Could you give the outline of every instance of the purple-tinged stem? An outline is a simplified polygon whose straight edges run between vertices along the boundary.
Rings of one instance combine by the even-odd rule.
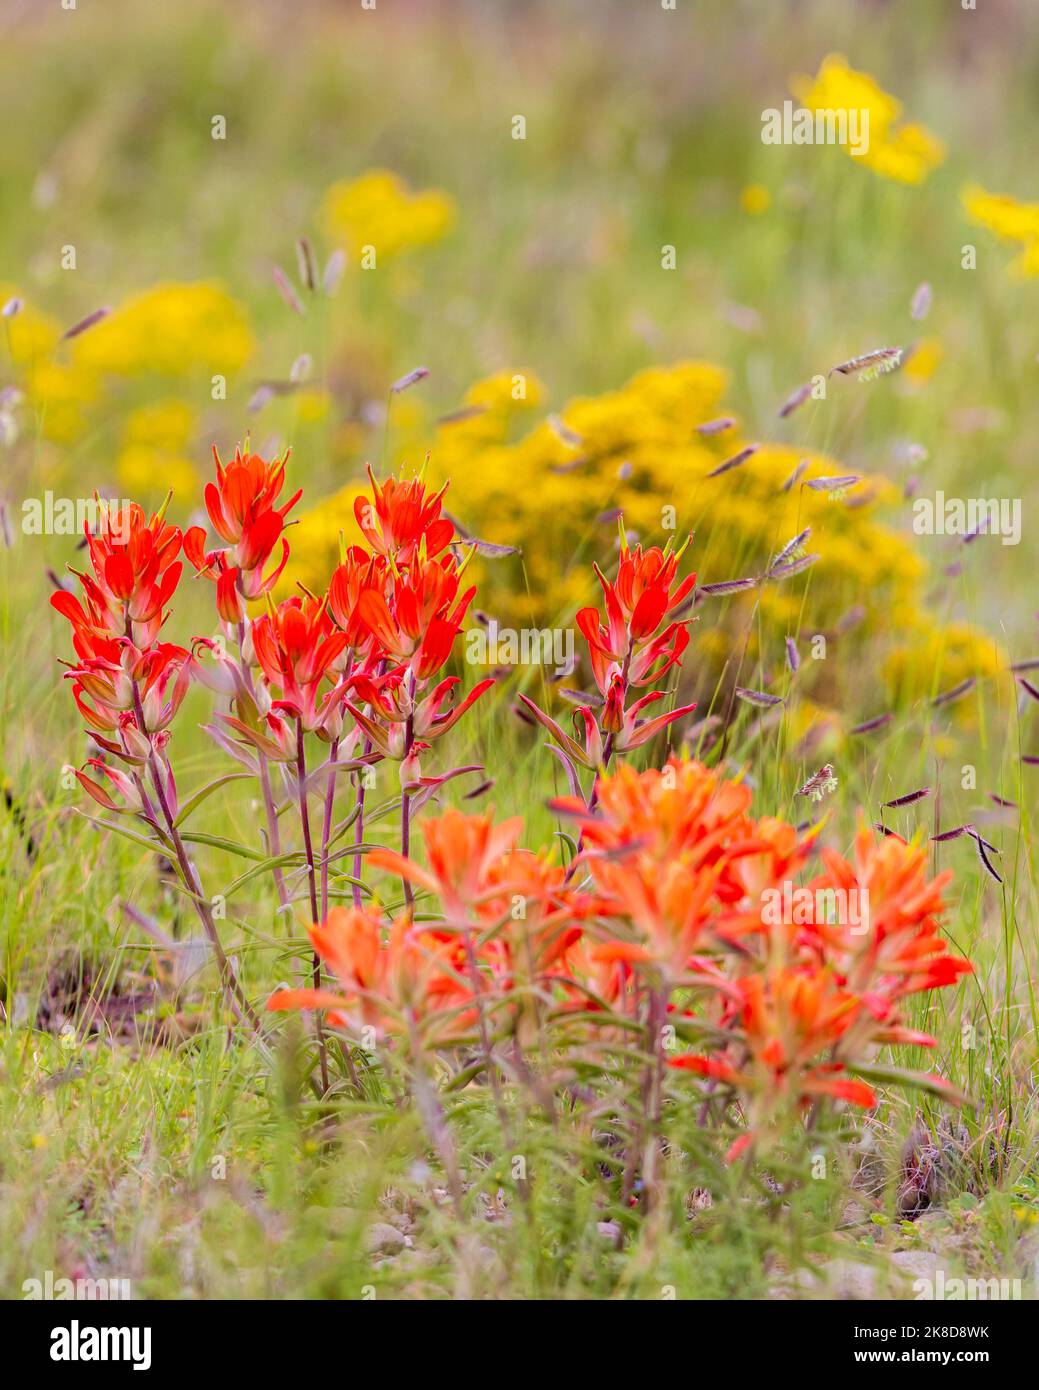
[[[150,745],[147,762],[163,821],[184,882],[189,891],[216,958],[222,984],[235,1017],[250,1024],[259,1038],[263,1041],[263,1031],[259,1019],[248,1000],[234,970],[223,949],[209,903],[204,895],[201,883],[180,836],[166,795],[159,761],[154,749]],[[134,680],[132,684],[134,711],[138,729],[149,741],[138,682]]]
[[[338,756],[339,738],[332,740],[330,748],[330,767],[325,797],[321,847],[321,921],[327,919],[329,908],[329,842],[331,834],[334,810],[334,801],[336,770],[335,765]]]
[[[359,846],[363,843],[364,831],[364,815],[366,790],[364,780],[364,769],[362,769],[358,781],[356,796],[356,822],[354,842],[355,848],[353,867],[353,881],[352,890],[354,907],[359,909],[362,905],[361,881],[362,867],[362,857]],[[367,739],[365,747],[365,754],[371,751],[371,740]]]
[[[410,850],[410,793],[403,788],[401,803],[401,854],[408,858]],[[401,879],[407,909],[410,914],[414,905],[414,892],[410,881],[405,875]],[[412,750],[414,739],[413,719],[409,716],[406,726],[405,745],[405,763]]]
[[[267,825],[269,851],[274,858],[280,858],[281,852],[280,831],[270,779],[269,761],[262,750],[257,750],[258,775]],[[244,657],[245,633],[245,620],[238,623],[237,631],[241,669],[247,689],[252,696],[254,692],[251,670]],[[278,865],[272,872],[280,908],[288,906],[289,898],[282,868]]]
[[[323,920],[319,915],[317,880],[307,801],[306,781],[307,777],[303,723],[301,717],[297,722],[297,774],[299,786],[299,807],[308,874],[308,882],[312,923],[316,926]],[[315,1011],[315,1035],[318,1043],[322,1090],[326,1094],[329,1086],[327,1049],[320,1011]],[[315,949],[313,956],[312,971],[312,983],[315,990],[321,988],[321,968],[320,957]]]

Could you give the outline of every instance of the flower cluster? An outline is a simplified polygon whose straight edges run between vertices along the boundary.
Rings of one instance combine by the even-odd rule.
[[[441,911],[417,928],[408,914],[392,925],[381,955],[374,917],[336,914],[311,939],[341,986],[333,999],[308,991],[278,991],[269,1008],[328,1007],[351,1031],[373,1024],[381,1035],[401,1032],[408,1014],[441,1043],[469,1035],[482,1010],[496,1019],[497,1035],[521,1038],[532,1014],[544,1030],[546,1011],[564,1024],[578,1007],[608,1034],[620,1013],[639,1021],[641,1001],[657,999],[659,1013],[646,1016],[653,1050],[661,1017],[679,1014],[686,1030],[709,1045],[670,1058],[672,1068],[705,1079],[705,1100],[738,1098],[745,1123],[729,1151],[730,1160],[773,1133],[780,1119],[830,1098],[872,1108],[876,1095],[864,1076],[880,1044],[933,1045],[933,1039],[907,1026],[898,1005],[907,994],[954,984],[971,965],[950,954],[940,932],[944,876],[929,881],[924,851],[890,835],[878,843],[866,829],[859,833],[853,863],[824,850],[824,868],[809,889],[867,893],[871,907],[868,932],[822,915],[776,923],[762,908],[766,893],[801,873],[815,849],[815,834],[800,835],[786,821],[752,817],[750,788],[694,761],[672,760],[661,770],[636,771],[625,765],[599,778],[594,810],[578,799],[553,804],[581,824],[583,848],[570,871],[516,845],[522,823],[452,811],[424,822],[426,866],[396,852],[376,850],[369,864],[405,877]],[[957,1098],[937,1076],[917,1081]]]
[[[676,583],[678,565],[685,548],[630,548],[622,526],[618,574],[611,583],[596,565],[595,571],[604,593],[605,619],[597,608],[583,608],[577,615],[577,625],[587,644],[591,669],[599,696],[597,719],[591,705],[580,705],[574,719],[584,738],[583,746],[563,731],[557,723],[524,694],[519,697],[535,719],[549,731],[576,785],[575,763],[597,770],[609,765],[612,756],[637,748],[696,707],[692,703],[651,718],[639,718],[644,709],[664,698],[664,691],[653,690],[629,704],[630,691],[657,685],[672,668],[679,665],[689,639],[689,620],[678,617],[696,584],[695,574]]]
[[[421,781],[420,757],[494,682],[482,681],[460,703],[451,703],[459,678],[448,675],[429,688],[449,660],[476,588],[460,589],[465,564],[453,551],[454,526],[442,513],[443,490],[431,495],[420,480],[389,479],[381,485],[370,472],[371,496],[357,501],[357,522],[366,544],[341,547],[341,558],[322,594],[291,595],[275,605],[270,596],[289,555],[284,519],[300,494],[277,506],[284,482],[284,461],[268,463],[254,455],[239,455],[224,469],[217,458],[217,481],[205,490],[210,520],[227,548],[207,551],[201,527],[185,534],[185,551],[200,575],[216,580],[218,613],[241,650],[237,663],[206,640],[196,646],[216,663],[201,677],[235,698],[236,714],[222,716],[232,735],[271,759],[289,762],[298,756],[298,742],[292,723],[347,752],[365,742],[365,758],[399,760],[403,784]],[[250,622],[246,604],[261,596],[268,601],[268,611]],[[282,554],[270,572],[264,571],[279,540]]]
[[[868,899],[868,919],[818,909],[778,916],[765,903],[791,888],[817,851],[818,826],[803,834],[781,818],[754,816],[749,785],[683,756],[639,773],[623,759],[693,708],[641,718],[687,650],[695,575],[678,575],[684,548],[631,546],[622,528],[616,575],[596,570],[604,605],[577,613],[596,693],[575,714],[584,739],[574,739],[529,699],[525,707],[550,734],[569,772],[573,795],[551,805],[580,832],[571,864],[520,846],[523,821],[451,810],[422,820],[423,860],[411,854],[411,817],[440,785],[466,768],[423,777],[419,759],[493,683],[486,679],[455,703],[456,677],[443,674],[476,591],[462,584],[468,560],[438,492],[419,479],[376,481],[354,507],[360,542],[347,546],[322,592],[272,597],[288,557],[285,462],[238,451],[205,491],[216,547],[197,526],[185,533],[137,506],[103,508],[86,537],[91,572],[79,575],[82,599],[62,589],[51,602],[70,621],[76,658],[66,675],[97,751],[79,780],[102,807],[136,814],[179,873],[210,937],[231,1009],[260,1033],[262,1026],[239,981],[178,826],[223,778],[196,792],[182,813],[167,750],[171,724],[193,676],[228,700],[207,731],[259,780],[266,815],[268,855],[283,911],[293,906],[292,874],[307,876],[311,983],[274,992],[267,1009],[314,1013],[322,1095],[331,1083],[323,1019],[363,1044],[410,1059],[429,1114],[424,1051],[476,1047],[476,1066],[499,1092],[501,1072],[511,1067],[551,1107],[555,1064],[575,1044],[610,1052],[644,1029],[640,1055],[653,1059],[644,1094],[655,1097],[641,1123],[656,1124],[666,1064],[702,1080],[697,1103],[719,1120],[741,1118],[729,1157],[770,1141],[788,1119],[831,1099],[872,1107],[869,1064],[882,1044],[929,1045],[934,1041],[906,1022],[906,997],[955,984],[971,965],[949,954],[941,932],[944,877],[928,879],[925,852],[890,835],[878,843],[861,829],[851,861],[823,849],[821,870],[803,889],[812,904]],[[364,779],[342,829],[355,825],[350,909],[331,905],[337,776],[386,759],[399,762],[400,849],[364,844]],[[161,640],[182,572],[182,549],[198,576],[214,584],[223,638],[196,639],[191,651]],[[366,868],[399,878],[405,905],[387,914],[362,874]],[[284,851],[282,812],[296,803],[303,852]],[[671,1017],[692,1047],[665,1060],[661,1025]],[[327,761],[307,769],[307,736],[331,745]],[[316,837],[308,800],[324,792],[322,828]],[[279,768],[287,798],[279,811],[271,768]],[[589,794],[581,794],[578,768],[594,773]]]
[[[523,821],[517,817],[495,824],[492,813],[467,815],[452,809],[422,823],[427,866],[395,851],[376,849],[368,857],[369,866],[396,874],[439,901],[443,917],[431,927],[413,925],[407,913],[390,926],[382,956],[374,948],[379,936],[378,919],[370,913],[335,913],[311,937],[317,951],[338,981],[341,992],[334,1003],[313,990],[277,991],[267,1006],[277,1012],[295,1007],[335,1009],[337,1019],[352,1030],[375,1025],[380,1036],[401,1031],[409,1014],[440,1039],[472,1031],[478,1000],[507,994],[514,1003],[520,991],[568,977],[571,952],[595,901],[568,880],[563,868],[546,857],[517,847]]]
[[[323,924],[309,928],[310,942],[338,985],[338,990],[302,988],[276,991],[267,1003],[269,1011],[327,1009],[329,1023],[361,1035],[369,1028],[376,1039],[429,1024],[426,1042],[430,1045],[447,1042],[470,1027],[471,991],[459,973],[451,938],[418,927],[406,916],[399,917],[385,933],[378,913],[361,908],[332,910]]]
[[[148,800],[139,773],[154,755],[162,761],[161,795],[175,814],[177,793],[164,752],[170,724],[185,695],[190,679],[189,654],[184,648],[158,640],[183,569],[178,557],[183,539],[178,528],[166,524],[162,511],[148,519],[140,506],[116,507],[98,503],[98,525],[93,532],[87,527],[86,540],[93,574],[76,572],[83,592],[82,601],[64,589],[52,595],[51,604],[70,621],[77,662],[66,664],[75,702],[97,748],[129,769],[126,773],[99,756],[88,763],[125,797],[131,809],[139,811]],[[108,809],[118,809],[105,787],[85,771],[75,774],[92,797]]]
[[[213,372],[228,376],[241,370],[255,346],[247,311],[218,283],[160,283],[127,300],[67,342],[63,323],[24,297],[19,286],[0,285],[0,300],[6,303],[16,296],[20,311],[9,320],[10,347],[19,388],[38,417],[41,436],[60,445],[72,445],[89,430],[103,429],[114,413],[113,398],[130,381],[145,378],[167,390],[193,397],[203,375],[207,401]],[[166,402],[167,409],[159,412],[159,430],[142,434],[142,426],[156,423],[156,412],[147,408],[131,413],[116,467],[124,487],[136,479],[147,496],[170,484],[169,465],[175,466],[176,475],[193,484],[197,475],[185,456],[183,424],[174,422],[175,443],[170,444],[168,407],[192,419],[192,408],[183,398]]]
[[[757,938],[740,960],[738,977],[717,1002],[717,1024],[732,1039],[712,1055],[688,1053],[671,1064],[731,1086],[745,1098],[750,1127],[733,1148],[733,1158],[764,1131],[778,1107],[791,1101],[801,1108],[826,1095],[871,1108],[877,1103],[872,1087],[847,1071],[867,1069],[879,1044],[935,1045],[932,1036],[907,1026],[898,1004],[908,995],[955,984],[971,967],[969,962],[951,955],[939,929],[945,906],[941,891],[951,874],[928,879],[925,850],[891,834],[879,840],[864,826],[857,836],[853,863],[824,848],[824,871],[807,886],[809,901],[817,906],[785,923],[767,925],[761,913]],[[867,916],[851,919],[836,905],[854,900],[869,906]],[[957,1094],[936,1076],[921,1079],[954,1100]],[[748,904],[753,913],[766,884]],[[789,883],[789,865],[780,876]]]
[[[750,815],[751,792],[745,783],[733,781],[693,760],[671,760],[662,771],[651,769],[638,775],[629,765],[599,779],[594,810],[577,799],[556,801],[556,810],[577,820],[582,832],[583,855],[593,881],[611,915],[629,927],[593,949],[593,956],[653,967],[675,982],[681,979],[700,950],[734,940],[760,926],[760,901],[763,890],[796,874],[807,860],[812,837],[800,838],[787,823],[768,819],[755,822]]]
[[[328,241],[357,255],[370,246],[381,261],[420,247],[437,242],[447,234],[455,220],[455,206],[450,197],[439,190],[431,189],[413,193],[399,177],[388,170],[372,169],[355,179],[334,184],[325,193],[322,210],[322,222]]]
[[[164,520],[166,507],[149,519],[138,505],[98,507],[99,523],[85,532],[93,574],[79,574],[83,600],[62,588],[51,602],[71,623],[77,661],[68,665],[74,698],[98,752],[77,775],[85,790],[107,810],[134,814],[144,822],[155,850],[174,863],[210,938],[233,1013],[260,1026],[222,946],[214,917],[179,828],[181,819],[227,779],[218,778],[195,793],[180,814],[175,779],[166,751],[172,722],[194,677],[228,701],[205,731],[258,780],[266,819],[266,844],[282,911],[291,910],[293,892],[282,868],[286,857],[305,872],[316,956],[314,986],[320,988],[320,959],[336,932],[319,924],[329,916],[331,839],[338,777],[388,758],[400,762],[402,843],[407,846],[413,793],[429,796],[436,786],[469,768],[455,768],[437,777],[423,777],[419,758],[493,683],[487,679],[456,702],[457,677],[443,675],[476,589],[460,587],[466,562],[456,554],[454,524],[442,514],[443,489],[432,495],[421,480],[377,482],[369,470],[372,494],[356,514],[366,544],[342,548],[341,562],[321,595],[306,591],[275,603],[271,593],[288,560],[287,517],[301,493],[284,500],[285,462],[238,450],[226,467],[214,449],[216,476],[204,492],[209,519],[221,544],[209,549],[204,529],[192,526],[184,535]],[[199,577],[214,583],[221,637],[194,639],[191,650],[160,640],[182,572],[181,549]],[[393,937],[400,950],[377,978],[427,977],[419,962],[428,945],[402,928]],[[364,783],[357,782],[351,822],[356,824],[353,896],[361,913],[360,858],[364,824]],[[303,853],[282,850],[282,813],[293,802],[298,811]],[[312,771],[307,768],[307,734],[331,745],[328,759]],[[316,837],[308,800],[324,792],[323,828]],[[371,932],[372,916],[346,919],[352,938]],[[327,1055],[319,1026],[322,1085],[328,1084]],[[279,808],[272,763],[290,799]]]
[[[965,212],[972,222],[991,231],[1002,239],[1017,244],[1021,252],[1012,265],[1011,272],[1022,279],[1039,275],[1039,204],[1020,200],[1010,195],[994,194],[976,185],[969,185],[961,192],[961,201]]]
[[[213,580],[217,586],[217,606],[221,619],[234,625],[243,621],[245,614],[244,600],[256,599],[272,591],[289,557],[289,546],[283,535],[286,516],[302,495],[301,489],[278,508],[275,504],[285,483],[285,459],[269,462],[254,454],[243,455],[240,448],[225,469],[215,448],[216,482],[206,484],[205,501],[211,524],[228,548],[205,552],[205,531],[200,527],[190,527],[184,536],[184,552],[199,574]],[[265,578],[264,571],[280,538],[281,560]]]

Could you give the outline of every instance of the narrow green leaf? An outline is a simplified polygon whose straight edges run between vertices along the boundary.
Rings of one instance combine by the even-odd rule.
[[[174,823],[178,828],[208,796],[225,784],[234,781],[252,778],[249,772],[232,772],[224,775],[207,784],[191,796],[182,806]]]
[[[180,837],[186,842],[208,845],[245,858],[262,863],[266,862],[267,858],[263,853],[223,837],[199,832],[186,832]]]
[[[165,836],[152,838],[132,830],[120,824],[87,815],[80,811],[76,811],[78,815],[93,825],[102,829],[113,832],[153,853],[160,853],[168,855],[172,853],[172,846]]]
[[[893,1066],[877,1065],[862,1066],[848,1063],[848,1072],[869,1081],[908,1086],[925,1091],[948,1102],[976,1108],[977,1102],[963,1091],[941,1078]]]

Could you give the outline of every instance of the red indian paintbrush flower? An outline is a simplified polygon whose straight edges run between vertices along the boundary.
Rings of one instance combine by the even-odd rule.
[[[279,507],[274,506],[284,487],[286,457],[270,462],[255,454],[243,454],[238,449],[231,463],[224,467],[214,446],[217,481],[206,485],[205,502],[214,529],[225,542],[236,547],[235,562],[245,570],[257,569],[271,553],[284,528],[284,518],[302,495],[301,489]]]
[[[689,540],[675,553],[669,545],[663,550],[653,546],[643,552],[641,545],[629,550],[622,535],[621,557],[616,578],[611,585],[596,567],[596,571],[607,597],[607,608],[617,607],[631,635],[638,641],[656,632],[664,618],[680,607],[695,585],[696,574],[688,576],[673,589],[679,562]]]
[[[93,731],[110,731],[119,728],[124,714],[130,714],[142,732],[155,733],[168,726],[185,696],[190,680],[189,656],[186,650],[171,644],[158,644],[143,651],[137,649],[125,639],[113,639],[103,652],[69,669],[65,678],[73,681],[73,694],[78,710]],[[94,702],[88,705],[85,696]]]
[[[430,694],[423,694],[426,684],[448,661],[476,588],[458,593],[465,564],[445,549],[454,534],[454,525],[439,515],[443,491],[428,499],[423,483],[392,480],[380,486],[369,470],[374,500],[357,499],[358,521],[377,553],[369,557],[362,547],[343,548],[341,562],[332,577],[327,598],[328,609],[351,650],[364,658],[363,670],[355,670],[350,681],[354,698],[346,705],[357,726],[382,755],[402,762],[402,785],[428,781],[419,773],[418,754],[454,725],[462,715],[494,682],[487,680],[477,685],[461,704],[445,707],[459,680],[453,677],[442,680]]]
[[[453,556],[447,555],[438,560],[416,560],[403,572],[393,577],[388,597],[375,588],[366,588],[358,595],[357,618],[370,632],[383,651],[395,660],[410,665],[418,680],[425,680],[440,670],[448,659],[476,590],[473,586],[456,599],[461,571]]]
[[[480,682],[457,704],[447,703],[460,683],[459,677],[447,677],[423,698],[417,698],[412,688],[413,681],[406,667],[398,667],[379,675],[365,670],[352,677],[351,686],[355,701],[347,700],[346,705],[358,726],[385,757],[397,760],[406,759],[413,751],[422,751],[452,728],[462,716],[495,682],[489,678]],[[367,712],[360,704],[367,704]],[[409,729],[412,741],[409,747]]]
[[[410,564],[422,549],[426,559],[437,557],[448,546],[455,534],[455,525],[441,514],[443,496],[447,485],[430,497],[421,479],[405,481],[391,478],[380,486],[369,465],[368,472],[372,490],[372,501],[362,496],[356,499],[354,506],[356,520],[365,538],[374,551],[402,565]]]
[[[214,445],[217,481],[206,485],[205,500],[210,520],[218,536],[227,543],[228,550],[205,551],[206,534],[201,527],[191,527],[184,535],[184,552],[199,573],[217,582],[218,613],[227,622],[238,623],[244,615],[241,599],[254,599],[272,591],[288,560],[289,547],[283,536],[286,515],[303,494],[301,489],[279,507],[275,504],[285,484],[285,458],[272,461],[236,450],[234,459],[224,468]],[[265,576],[263,572],[279,539],[282,544],[281,558],[273,571]]]
[[[94,576],[76,572],[85,593],[86,608],[64,591],[51,596],[51,604],[72,622],[76,635],[87,629],[127,638],[142,648],[153,642],[165,619],[163,610],[177,587],[183,567],[177,559],[181,546],[181,530],[164,522],[165,507],[149,519],[137,503],[122,507],[100,503],[97,529],[84,528]]]
[[[291,597],[252,624],[252,644],[260,668],[278,696],[272,706],[302,720],[304,729],[328,736],[328,721],[347,692],[345,685],[329,690],[319,702],[322,684],[334,680],[335,664],[347,645],[347,636],[335,628],[323,601]]]
[[[616,580],[610,583],[596,565],[594,569],[605,594],[606,623],[596,608],[583,608],[575,619],[588,644],[592,674],[604,699],[597,717],[590,706],[580,706],[573,715],[578,738],[570,736],[526,695],[519,697],[524,706],[550,734],[570,772],[572,784],[577,785],[576,767],[607,768],[614,755],[634,750],[695,709],[693,702],[652,718],[639,718],[643,710],[665,697],[663,691],[652,691],[628,706],[630,689],[657,684],[673,666],[679,666],[689,639],[687,620],[664,621],[681,607],[696,582],[693,574],[674,587],[678,563],[686,545],[672,553],[671,548],[629,549],[625,530],[620,524],[621,556]]]
[[[694,573],[673,587],[679,561],[689,541],[676,552],[654,546],[643,553],[641,546],[629,549],[623,527],[621,531],[621,554],[617,577],[612,583],[594,566],[605,597],[605,624],[597,608],[580,609],[575,620],[589,646],[592,670],[601,693],[607,697],[615,677],[621,675],[626,685],[644,686],[657,683],[673,665],[678,664],[688,641],[687,623],[674,620],[661,629],[661,624],[683,604],[697,582]]]
[[[182,541],[179,529],[164,523],[164,508],[149,519],[137,503],[125,507],[101,506],[96,531],[85,530],[93,574],[77,574],[84,592],[83,602],[64,590],[51,595],[51,605],[70,622],[78,663],[67,663],[75,702],[87,726],[96,736],[117,733],[118,740],[97,739],[108,751],[124,759],[139,758],[142,750],[133,748],[133,729],[142,735],[156,734],[167,727],[185,695],[190,680],[189,657],[186,649],[156,640],[167,616],[165,606],[177,587],[183,567],[177,558]]]
[[[384,596],[391,579],[388,563],[383,555],[370,556],[361,546],[345,547],[340,564],[333,573],[328,590],[328,606],[335,623],[346,634],[348,647],[359,652],[381,656],[377,638],[369,625],[362,619],[359,600],[369,591]]]

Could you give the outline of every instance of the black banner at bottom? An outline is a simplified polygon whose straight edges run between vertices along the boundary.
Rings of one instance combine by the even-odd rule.
[[[1030,1304],[1012,1301],[940,1302],[850,1302],[798,1301],[701,1303],[695,1322],[668,1302],[542,1303],[532,1328],[530,1304],[481,1303],[478,1318],[442,1302],[426,1304],[374,1300],[336,1306],[333,1322],[322,1307],[303,1303],[207,1302],[0,1302],[0,1337],[26,1371],[49,1370],[48,1385],[98,1372],[105,1375],[231,1371],[269,1376],[283,1367],[298,1371],[301,1362],[343,1346],[365,1347],[362,1337],[377,1335],[372,1352],[384,1354],[389,1336],[395,1373],[406,1365],[410,1347],[418,1370],[428,1365],[429,1352],[447,1335],[464,1336],[467,1361],[485,1345],[492,1356],[499,1358],[512,1331],[523,1338],[511,1344],[510,1360],[523,1345],[532,1358],[552,1357],[557,1336],[571,1349],[589,1336],[674,1331],[680,1339],[644,1344],[656,1371],[671,1344],[683,1364],[702,1353],[731,1362],[733,1370],[788,1374],[811,1363],[814,1372],[857,1369],[881,1374],[891,1366],[974,1366],[1009,1369],[1020,1359],[1022,1342],[1032,1324]],[[436,1343],[421,1337],[427,1323]]]

